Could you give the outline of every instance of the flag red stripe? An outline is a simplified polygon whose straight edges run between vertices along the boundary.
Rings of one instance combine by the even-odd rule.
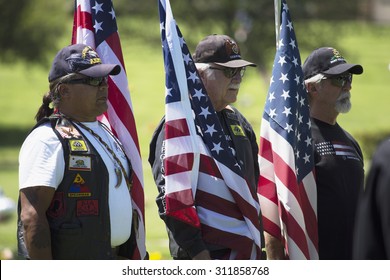
[[[223,178],[221,174],[217,165],[216,164],[214,159],[206,155],[202,154],[200,156],[200,161],[201,163],[199,167],[199,172],[205,173],[209,175],[220,179],[223,180]]]
[[[77,8],[77,17],[75,17],[74,24],[74,26],[76,29],[80,27],[84,29],[87,29],[92,31],[94,30],[92,20],[92,16],[89,12],[83,11],[81,11],[81,7],[79,5]]]
[[[262,218],[264,230],[270,234],[271,235],[280,240],[281,240],[282,236],[281,235],[281,231],[279,227],[279,226],[269,219],[264,215],[263,214]]]
[[[181,154],[168,157],[165,158],[164,163],[165,172],[166,176],[188,171],[191,171],[193,167],[194,158],[194,154],[192,153],[187,153],[185,154]]]
[[[232,232],[223,231],[219,229],[202,224],[202,232],[204,240],[217,245],[230,248],[234,250],[238,253],[235,259],[240,260],[246,260],[250,259],[251,255],[251,251],[253,244],[253,240],[250,239],[244,236],[231,233]],[[259,247],[256,247],[257,251],[257,255],[260,256],[261,254]],[[243,250],[246,248],[248,250]]]
[[[236,203],[232,202],[229,201],[209,193],[203,191],[198,189],[196,195],[196,196],[198,203],[197,205],[214,212],[234,218],[239,220],[243,220],[243,218],[242,214],[237,207]],[[213,204],[208,202],[213,201]]]
[[[165,201],[166,202],[167,216],[173,217],[192,226],[200,228],[200,222],[198,216],[194,207],[194,202],[192,198],[193,196],[191,189],[183,190],[166,194]]]
[[[280,205],[281,218],[286,227],[287,227],[288,235],[297,245],[305,256],[306,259],[310,259],[310,256],[307,242],[305,233],[304,232],[293,216],[282,206],[284,205]]]
[[[184,209],[188,207],[192,207],[194,204],[194,200],[191,198],[193,197],[191,189],[184,189],[186,190],[182,190],[175,192],[173,192],[166,194],[166,201],[167,205],[171,206],[166,208],[171,210],[171,212],[175,212],[177,210]]]
[[[258,185],[258,192],[262,194],[261,195],[276,204],[278,203],[278,199],[274,182],[273,182],[262,176],[261,175],[261,180],[259,180]]]
[[[175,137],[189,136],[190,134],[187,122],[186,123],[186,119],[178,119],[174,120],[168,121],[166,123],[165,138],[168,139],[177,138]]]
[[[265,158],[266,159],[271,162],[273,161],[273,155],[272,146],[271,142],[264,138],[265,137],[260,137],[260,151],[261,157]]]
[[[142,213],[142,216],[144,220],[145,214],[144,194],[144,192],[141,181],[139,179],[134,172],[133,177],[133,186],[131,192],[131,196],[132,198],[136,203]]]
[[[113,81],[109,80],[109,101],[116,113],[119,119],[120,119],[124,126],[129,132],[134,142],[137,148],[139,154],[140,153],[139,146],[138,137],[137,132],[134,126],[135,122],[134,115],[123,94],[116,85]],[[109,115],[108,118],[110,120]]]
[[[304,220],[305,220],[306,230],[309,237],[314,245],[318,252],[318,229],[317,216],[315,211],[311,205],[310,202],[309,198],[306,192],[304,191],[300,192],[301,195],[301,199],[303,207],[303,211],[305,211]],[[304,190],[304,184],[301,182],[299,185],[299,189]]]
[[[114,53],[118,60],[119,60],[122,67],[122,71],[125,71],[126,73],[125,65],[121,48],[120,44],[116,43],[120,41],[119,34],[116,32],[115,32],[106,38],[105,42],[109,45],[111,49]]]
[[[167,211],[167,216],[169,213],[169,216],[186,223],[194,227],[199,228],[200,228],[200,224],[199,219],[194,208],[190,207],[186,207],[188,208],[183,208],[178,211],[171,211],[168,213]],[[168,204],[170,200],[168,197],[167,201],[167,205]]]
[[[232,194],[234,198],[234,199],[239,206],[241,210],[242,215],[248,219],[253,223],[257,223],[257,222],[259,219],[259,214],[255,208],[239,194],[235,192],[235,191],[231,189],[230,191]]]

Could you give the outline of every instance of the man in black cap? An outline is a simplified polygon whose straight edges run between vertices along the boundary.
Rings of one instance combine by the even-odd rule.
[[[261,248],[256,248],[254,240],[251,240],[249,232],[242,232],[238,233],[240,221],[244,221],[243,214],[239,211],[235,201],[228,192],[223,193],[225,188],[213,176],[206,174],[207,178],[201,177],[210,182],[215,182],[215,187],[211,190],[198,185],[194,200],[196,205],[195,210],[200,222],[200,227],[195,226],[166,215],[165,184],[165,177],[163,161],[165,154],[165,121],[163,118],[154,134],[150,146],[149,160],[159,193],[156,200],[160,216],[164,221],[167,227],[170,244],[170,253],[174,259],[262,259]],[[208,95],[221,123],[226,139],[238,162],[252,194],[257,199],[256,191],[259,174],[258,158],[258,145],[255,134],[250,124],[238,110],[230,105],[236,101],[241,82],[247,66],[254,66],[256,65],[241,58],[240,50],[236,42],[231,38],[225,35],[209,35],[197,45],[193,58],[199,74]],[[256,239],[263,240],[260,212],[254,211],[253,216],[259,226],[259,234]],[[206,164],[201,157],[200,166],[205,166]],[[237,226],[232,231],[233,224]],[[232,224],[232,219],[236,221]]]
[[[356,140],[337,123],[337,116],[341,113],[347,113],[351,108],[351,91],[353,74],[359,75],[363,73],[363,66],[356,64],[348,64],[336,49],[327,47],[316,49],[307,59],[302,67],[309,96],[310,111],[312,123],[312,131],[318,199],[318,213],[319,253],[320,259],[352,259],[352,244],[353,230],[357,206],[358,196],[364,185],[364,165],[362,152]]]
[[[91,47],[81,44],[76,44],[62,48],[55,57],[49,75],[50,91],[43,96],[43,102],[36,116],[37,123],[25,140],[21,148],[19,158],[19,187],[20,191],[18,213],[18,247],[20,256],[29,259],[104,259],[131,258],[134,247],[135,238],[130,190],[132,169],[119,141],[106,126],[97,121],[97,117],[107,110],[108,90],[108,76],[120,74],[121,69],[119,65],[103,64],[97,53]]]
[[[323,47],[313,51],[303,64],[303,70],[310,106],[312,139],[315,161],[315,172],[317,187],[317,208],[319,243],[319,259],[352,259],[352,244],[353,230],[359,192],[363,189],[364,177],[363,155],[357,141],[337,123],[337,118],[340,113],[347,113],[351,108],[350,94],[353,74],[362,74],[363,70],[361,65],[347,63],[336,49],[329,47]],[[275,258],[283,258],[283,252],[280,250],[281,246],[273,246],[275,250]]]

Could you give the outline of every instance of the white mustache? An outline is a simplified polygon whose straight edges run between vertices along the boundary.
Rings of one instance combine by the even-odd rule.
[[[229,84],[229,89],[238,90],[239,90],[240,86],[240,84],[231,84],[230,86]]]
[[[342,92],[338,99],[336,100],[350,99],[351,95],[349,91],[347,92]]]

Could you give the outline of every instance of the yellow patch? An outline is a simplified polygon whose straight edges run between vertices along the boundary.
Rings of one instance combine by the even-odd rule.
[[[83,197],[91,197],[91,193],[68,193],[68,197],[74,197],[72,198]]]
[[[237,136],[245,136],[245,133],[243,129],[240,125],[231,125],[231,129],[232,129],[234,135]]]
[[[69,140],[70,146],[71,151],[88,151],[87,145],[86,144],[84,140]]]
[[[94,58],[90,59],[90,64],[101,64],[102,63],[100,58]]]
[[[81,184],[80,185],[85,183],[85,181],[81,176],[80,174],[77,174],[73,182],[73,183],[77,184]]]

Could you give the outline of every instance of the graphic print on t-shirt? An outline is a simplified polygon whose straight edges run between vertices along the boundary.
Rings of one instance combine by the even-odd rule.
[[[333,141],[328,141],[324,142],[316,143],[315,146],[318,153],[321,156],[331,155],[347,157],[345,158],[349,159],[360,160],[360,158],[356,153],[356,152],[355,148],[345,143]]]

